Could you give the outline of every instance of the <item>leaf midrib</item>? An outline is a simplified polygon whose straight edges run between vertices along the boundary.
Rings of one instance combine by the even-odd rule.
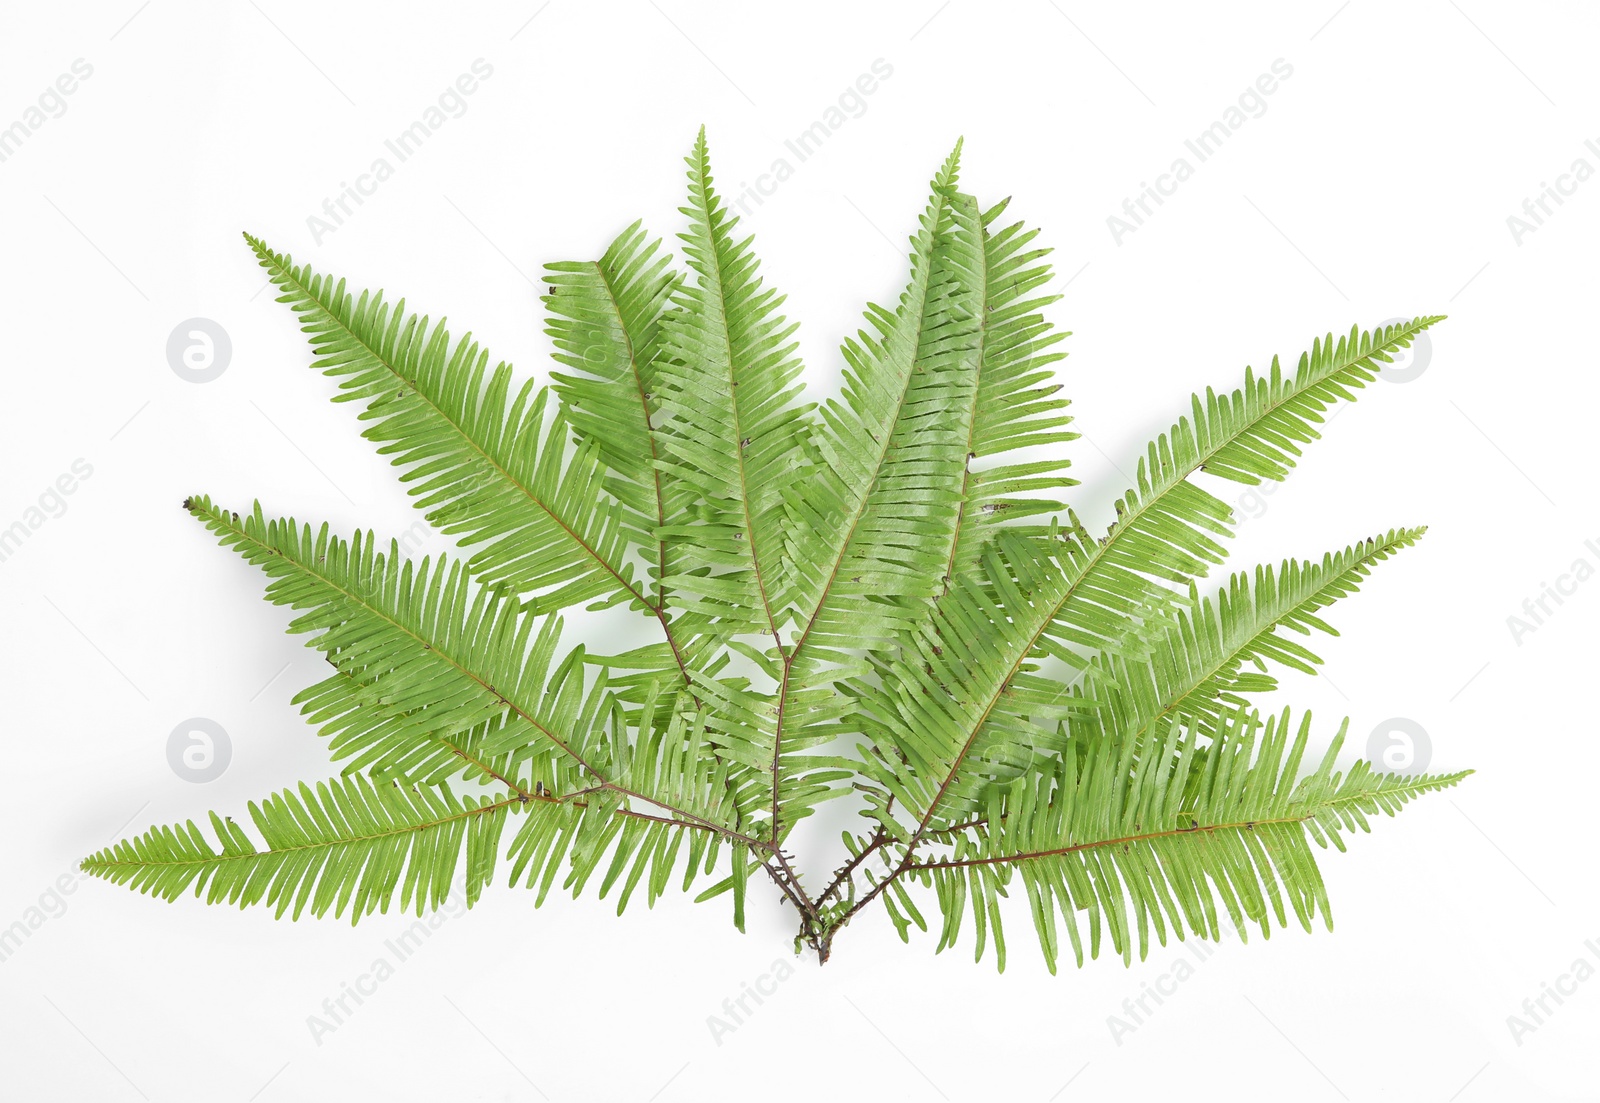
[[[659,622],[686,685],[692,687],[692,680],[680,646],[666,612],[666,541],[658,529],[665,526],[665,504],[661,471],[656,463],[659,457],[656,435],[632,337],[623,316],[617,292],[602,263],[597,261],[593,264],[605,290],[607,299],[617,320],[639,396],[646,435],[650,443],[652,473],[654,482],[658,531],[656,535],[658,554],[658,579],[657,602],[643,601]]]
[[[514,795],[502,800],[462,810],[452,815],[414,825],[408,825],[391,830],[330,840],[324,840],[284,847],[272,847],[240,853],[225,853],[188,859],[160,861],[112,860],[98,862],[86,861],[84,866],[96,869],[125,868],[170,868],[184,866],[208,866],[224,862],[291,854],[308,851],[358,845],[432,829],[475,816],[490,813],[523,801],[523,797]]]
[[[983,286],[978,300],[980,308],[977,355],[977,370],[972,389],[972,400],[967,413],[967,440],[963,453],[963,466],[960,497],[944,574],[944,592],[948,593],[952,578],[963,529],[968,519],[968,491],[971,483],[973,448],[976,434],[977,410],[980,401],[990,329],[989,292],[990,288],[991,260],[989,253],[990,238],[980,216],[979,225]]]
[[[781,655],[783,648],[760,560],[744,455],[745,449],[741,444],[745,437],[740,416],[735,363],[720,242],[727,237],[725,229],[720,239],[713,221],[713,210],[710,198],[709,167],[702,147],[696,166],[697,202],[705,222],[707,263],[714,275],[713,286],[721,322],[719,328],[727,358],[729,410],[733,419],[734,452],[739,478],[740,505],[748,540],[753,573],[769,631]]]
[[[1276,825],[1303,824],[1326,811],[1382,794],[1420,795],[1460,780],[1468,771],[1434,778],[1420,778],[1409,784],[1382,790],[1356,790],[1331,796],[1311,807],[1303,815],[1261,819],[1252,819],[1143,833],[1043,850],[984,858],[911,863],[906,870],[951,868],[1012,863],[1063,855],[1082,851],[1148,841],[1173,836],[1207,834]]]

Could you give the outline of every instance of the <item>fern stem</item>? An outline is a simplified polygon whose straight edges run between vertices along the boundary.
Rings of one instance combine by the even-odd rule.
[[[880,825],[861,850],[853,857],[836,870],[832,879],[816,899],[815,904],[819,907],[832,896],[837,894],[846,883],[853,881],[854,871],[873,854],[889,842],[890,838],[885,829]]]

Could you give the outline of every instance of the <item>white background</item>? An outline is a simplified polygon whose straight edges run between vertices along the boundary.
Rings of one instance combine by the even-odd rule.
[[[94,72],[0,167],[6,366],[0,528],[22,519],[76,459],[93,471],[0,567],[6,712],[0,924],[38,924],[0,966],[0,1095],[14,1100],[647,1099],[1080,1099],[1595,1100],[1600,982],[1585,981],[1518,1039],[1507,1022],[1582,959],[1600,969],[1600,895],[1593,876],[1594,672],[1600,581],[1587,581],[1519,642],[1506,620],[1581,559],[1600,567],[1600,519],[1593,488],[1595,247],[1600,183],[1588,181],[1520,242],[1506,220],[1580,157],[1600,169],[1596,9],[1582,4],[1094,5],[1075,3],[754,6],[725,4],[346,6],[291,0],[9,6],[0,29],[0,126],[20,117],[80,57]],[[246,802],[332,768],[289,699],[323,670],[260,599],[260,579],[178,509],[185,494],[398,534],[416,521],[388,466],[358,434],[238,236],[246,228],[300,258],[470,327],[497,354],[542,379],[550,363],[532,278],[547,260],[591,257],[636,216],[662,235],[681,229],[682,157],[703,122],[727,194],[786,158],[794,173],[747,218],[771,280],[787,293],[815,386],[836,386],[839,342],[866,299],[892,301],[927,180],[957,136],[966,135],[965,187],[1047,231],[1065,296],[1051,316],[1074,333],[1061,377],[1075,401],[1080,508],[1098,525],[1142,446],[1204,386],[1235,387],[1245,364],[1298,356],[1316,334],[1418,313],[1447,313],[1420,379],[1373,385],[1272,498],[1244,502],[1236,562],[1320,552],[1400,523],[1433,529],[1336,612],[1326,678],[1294,678],[1288,697],[1351,725],[1350,762],[1386,718],[1410,718],[1430,735],[1433,770],[1478,768],[1461,788],[1426,799],[1324,863],[1338,929],[1225,944],[1129,1033],[1108,1023],[1190,951],[1173,945],[1128,970],[1113,958],[1046,975],[1024,911],[1013,914],[1009,971],[898,941],[881,912],[861,916],[824,970],[802,959],[754,1015],[718,1043],[706,1020],[789,954],[793,918],[764,884],[742,938],[725,908],[668,896],[653,912],[494,889],[470,915],[451,918],[319,1044],[307,1021],[380,959],[405,920],[275,922],[267,912],[161,904],[98,881],[56,881],[112,836]],[[318,242],[307,221],[481,57],[493,75],[350,219]],[[168,333],[196,315],[224,326],[234,350],[221,378],[198,386],[168,368]],[[233,758],[220,779],[195,785],[168,767],[168,733],[195,715],[227,729]],[[1281,57],[1294,72],[1204,165],[1184,149]],[[880,58],[893,74],[803,163],[786,148]],[[1106,217],[1186,154],[1196,172],[1137,232],[1115,240]],[[839,822],[796,839],[811,878],[833,865]]]

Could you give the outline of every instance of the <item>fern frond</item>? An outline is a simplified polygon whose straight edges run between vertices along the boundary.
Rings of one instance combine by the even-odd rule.
[[[902,794],[902,806],[918,815],[920,833],[945,814],[945,795],[971,791],[981,774],[952,789],[974,747],[995,738],[1026,746],[1038,733],[1026,709],[1059,691],[1034,672],[1035,661],[1049,656],[1081,669],[1096,653],[1143,649],[1141,626],[1160,634],[1185,587],[1224,555],[1214,537],[1227,534],[1231,508],[1188,480],[1202,469],[1243,481],[1284,477],[1327,406],[1374,378],[1385,358],[1436,319],[1426,318],[1379,332],[1317,342],[1289,381],[1275,364],[1265,381],[1247,370],[1245,386],[1226,399],[1194,397],[1191,414],[1150,446],[1135,488],[1118,505],[1118,518],[1106,535],[1095,541],[1079,525],[1030,544],[1015,536],[986,553],[987,570],[954,590],[933,619],[900,641],[904,654],[920,656],[932,673],[917,673],[912,662],[898,662],[894,673],[905,680],[896,700],[885,700],[882,690],[862,689],[867,709],[882,721],[902,710],[918,719],[908,725],[921,748],[908,771],[878,752],[875,776],[903,786],[912,772],[918,780]],[[913,704],[905,700],[914,687],[929,691]]]
[[[649,238],[635,222],[616,239],[597,262],[556,262],[545,266],[549,292],[543,298],[548,310],[546,330],[556,348],[555,358],[574,373],[552,372],[553,386],[562,399],[577,438],[596,447],[608,472],[607,489],[630,512],[630,524],[658,582],[654,605],[665,605],[660,580],[670,573],[667,540],[659,531],[669,523],[680,521],[691,502],[658,463],[662,454],[657,372],[661,319],[680,280],[656,239]]]
[[[407,562],[396,542],[222,510],[203,497],[184,502],[217,538],[267,574],[267,593],[332,670],[294,698],[344,774],[251,804],[254,834],[224,817],[155,829],[90,856],[85,870],[154,895],[269,905],[280,915],[351,915],[436,906],[460,883],[471,905],[506,851],[511,879],[544,900],[553,889],[654,903],[674,880],[702,901],[727,894],[742,930],[751,873],[766,872],[798,914],[797,938],[827,961],[836,932],[877,901],[903,936],[929,926],[916,898],[932,887],[947,948],[971,916],[980,957],[991,942],[1005,959],[1000,899],[1020,878],[1051,970],[1061,953],[1060,916],[1079,963],[1107,941],[1125,960],[1174,934],[1217,938],[1225,915],[1242,931],[1328,915],[1311,849],[1464,775],[1406,778],[1333,768],[1339,739],[1315,772],[1296,782],[1310,727],[1246,711],[1285,669],[1311,671],[1321,662],[1306,636],[1331,630],[1323,611],[1424,530],[1398,529],[1323,557],[1236,573],[1212,596],[1199,583],[1226,555],[1233,514],[1202,475],[1248,484],[1283,478],[1336,402],[1348,401],[1437,317],[1319,339],[1291,373],[1276,361],[1225,396],[1207,389],[1145,452],[1108,530],[1094,535],[1055,496],[1074,482],[1057,447],[1077,437],[1053,376],[1062,337],[1044,321],[1051,270],[1033,231],[959,189],[960,142],[938,171],[910,242],[908,282],[892,308],[869,304],[861,331],[845,341],[842,395],[819,406],[805,402],[794,329],[713,182],[703,128],[688,157],[684,278],[636,222],[594,260],[547,264],[546,325],[560,368],[548,389],[519,382],[472,340],[246,239],[330,376],[431,522],[467,552]],[[872,826],[818,894],[806,890],[787,847],[798,823],[826,800],[854,792]],[[560,610],[625,606],[658,626],[614,654],[563,644]]]
[[[844,349],[849,368],[844,402],[829,404],[817,447],[827,461],[824,477],[795,494],[794,511],[809,519],[810,543],[798,536],[791,557],[803,579],[801,598],[816,594],[780,686],[775,786],[784,804],[810,796],[805,751],[841,734],[853,703],[836,686],[863,670],[849,651],[871,645],[923,619],[924,605],[974,559],[991,522],[1047,513],[1061,504],[1032,494],[1067,485],[1060,460],[993,466],[1007,452],[1072,439],[1055,386],[1041,386],[1061,354],[1049,351],[1064,335],[1052,334],[1036,310],[1054,299],[1026,297],[1050,279],[1050,267],[1036,263],[1049,251],[1025,249],[1036,235],[1017,224],[989,233],[1005,202],[980,215],[976,201],[956,190],[960,144],[933,182],[933,196],[912,242],[912,278],[894,315],[873,307],[878,338],[862,335]]]
[[[706,819],[647,814],[627,807],[627,793],[657,793],[662,808],[703,807],[707,796],[725,792],[727,765],[712,752],[709,734],[697,713],[677,707],[677,698],[649,696],[640,710],[627,709],[614,699],[600,719],[618,753],[608,772],[613,782],[558,799],[547,815],[528,817],[508,848],[512,883],[522,880],[538,892],[537,903],[542,903],[563,867],[567,872],[562,884],[576,898],[606,861],[598,891],[602,899],[619,883],[618,914],[623,912],[642,879],[650,906],[661,896],[681,860],[683,868],[682,889],[688,891],[699,876],[715,871],[723,842],[729,842],[732,864],[739,871],[759,865],[766,855],[736,834],[718,830]],[[734,923],[744,930],[745,878],[739,878],[734,897]]]
[[[895,712],[879,705],[873,735],[898,753],[874,756],[880,772],[887,766],[922,776],[945,777],[953,772],[951,759],[964,748],[961,770],[946,785],[928,835],[947,834],[951,825],[981,821],[989,791],[1031,769],[1044,768],[1064,748],[1057,722],[1066,722],[1076,740],[1109,739],[1125,745],[1170,722],[1209,739],[1250,699],[1277,687],[1269,662],[1311,674],[1321,659],[1291,635],[1306,636],[1313,630],[1337,634],[1318,613],[1354,591],[1375,565],[1417,542],[1425,529],[1398,529],[1324,556],[1320,562],[1290,560],[1234,575],[1214,600],[1198,595],[1161,627],[1147,651],[1136,657],[1102,652],[1089,667],[1089,676],[1066,690],[1054,677],[1025,665],[969,744],[956,743],[972,721],[952,722],[936,699],[914,714],[907,689],[899,690]],[[949,666],[930,647],[907,659],[935,672],[941,685],[958,684],[964,674],[961,628],[981,617],[991,626],[1010,614],[987,587],[974,585],[931,636],[939,650],[957,647]],[[898,778],[894,787],[905,803],[922,800],[910,778]],[[905,686],[909,675],[901,665],[883,670],[882,684]]]
[[[655,374],[661,386],[661,411],[669,418],[660,439],[666,453],[660,467],[695,490],[701,515],[692,522],[666,526],[661,533],[683,544],[686,566],[665,580],[680,608],[721,620],[737,631],[756,631],[776,639],[783,620],[784,491],[800,469],[794,447],[806,409],[797,404],[801,363],[795,356],[794,329],[777,311],[784,298],[762,282],[749,239],[734,238],[737,223],[714,190],[703,127],[688,159],[689,201],[682,211],[690,220],[689,231],[681,235],[686,260],[696,278],[678,287],[662,320],[661,351]]]
[[[471,907],[493,875],[506,818],[521,800],[515,795],[473,800],[456,797],[443,788],[377,783],[360,776],[301,786],[250,805],[250,816],[265,845],[261,850],[233,819],[210,814],[215,847],[194,822],[158,828],[100,851],[81,864],[87,873],[173,901],[191,887],[209,903],[267,904],[279,917],[349,913],[353,923],[375,912],[387,912],[398,888],[400,911],[440,907],[450,890],[464,853],[466,901]]]
[[[1380,367],[1440,318],[1435,315],[1365,333],[1355,328],[1336,342],[1331,334],[1315,341],[1291,377],[1282,372],[1276,357],[1264,379],[1247,367],[1243,387],[1223,397],[1211,390],[1191,398],[1191,413],[1150,444],[1137,469],[1136,484],[1117,504],[1117,520],[1097,542],[1076,537],[1070,583],[1044,632],[1063,645],[1071,643],[1097,651],[1129,638],[1129,628],[1170,607],[1179,591],[1223,559],[1226,551],[1216,538],[1230,534],[1231,507],[1190,480],[1199,472],[1250,485],[1286,478],[1305,444],[1318,438],[1324,411],[1340,401],[1355,401],[1355,392],[1377,377]]]
[[[1066,429],[1071,420],[1050,366],[1066,356],[1053,348],[1070,334],[1055,331],[1038,311],[1061,298],[1057,295],[1029,297],[1053,278],[1046,248],[1028,248],[1039,233],[1016,222],[994,233],[990,229],[1010,204],[1006,199],[983,214],[982,308],[977,386],[970,389],[970,406],[961,412],[968,430],[961,500],[944,577],[975,568],[989,526],[999,523],[1015,524],[1062,508],[1062,502],[1037,496],[1077,484],[1065,474],[1070,461],[1052,456],[1027,462],[996,462],[1011,452],[1069,442],[1079,435]]]
[[[1173,936],[1219,939],[1224,914],[1243,940],[1252,924],[1266,937],[1293,918],[1309,932],[1318,913],[1331,930],[1331,912],[1311,844],[1343,850],[1342,832],[1369,830],[1370,817],[1391,814],[1421,794],[1452,786],[1470,771],[1445,775],[1407,776],[1378,773],[1362,760],[1342,774],[1333,769],[1344,735],[1344,724],[1315,772],[1296,781],[1311,725],[1308,714],[1292,736],[1288,710],[1262,724],[1255,714],[1238,713],[1201,755],[1199,735],[1172,724],[1129,742],[1074,737],[1056,772],[1016,779],[1006,791],[993,793],[988,824],[956,837],[947,856],[914,860],[905,872],[910,881],[934,888],[944,920],[939,949],[956,944],[965,914],[973,917],[979,958],[991,936],[1001,969],[1006,957],[998,898],[1019,878],[1028,897],[1046,963],[1054,973],[1060,948],[1059,915],[1080,967],[1085,954],[1079,914],[1087,913],[1089,957],[1098,956],[1103,938],[1126,962]]]
[[[1397,529],[1325,555],[1320,561],[1286,560],[1277,567],[1259,564],[1252,574],[1235,573],[1214,600],[1194,595],[1139,658],[1102,652],[1091,666],[1089,675],[1073,693],[1093,707],[1085,713],[1085,726],[1093,719],[1105,735],[1126,737],[1169,717],[1208,736],[1251,695],[1269,692],[1278,687],[1269,662],[1310,674],[1323,660],[1287,633],[1305,637],[1315,631],[1338,634],[1318,613],[1355,591],[1375,565],[1417,542],[1426,528]]]
[[[1003,532],[982,554],[983,572],[958,575],[928,621],[900,637],[893,652],[873,657],[873,678],[858,680],[851,687],[855,721],[864,736],[862,770],[917,823],[908,831],[880,800],[875,813],[883,829],[915,846],[921,835],[959,822],[972,795],[996,780],[969,757],[980,744],[1020,748],[1023,755],[1033,755],[1050,733],[1034,721],[1032,706],[1043,699],[1070,706],[1076,703],[1055,678],[1039,674],[1029,657],[1036,643],[1026,629],[1043,615],[1043,608],[1064,588],[1064,571],[1051,551],[1064,547],[1062,540],[1031,542],[1020,535]]]
[[[468,564],[472,572],[488,582],[508,585],[546,611],[603,598],[650,606],[626,557],[627,531],[622,507],[605,491],[603,467],[592,443],[567,458],[567,415],[529,382],[517,388],[506,363],[489,370],[489,355],[467,336],[452,345],[446,326],[406,313],[404,299],[391,306],[381,292],[352,295],[341,280],[318,274],[246,234],[251,248],[310,338],[317,368],[339,381],[339,400],[364,402],[363,419],[373,423],[362,433],[406,473],[401,477],[431,523],[466,546],[482,545]]]
[[[510,786],[512,777],[528,770],[543,749],[533,744],[518,745],[505,735],[505,717],[488,720],[474,728],[451,732],[436,730],[418,713],[391,709],[381,692],[362,680],[354,670],[337,668],[331,676],[300,691],[291,702],[300,706],[304,717],[328,740],[327,747],[331,760],[343,763],[342,775],[367,774],[378,780],[402,780],[415,784],[440,785],[455,777]],[[553,619],[543,627],[552,633],[557,626]],[[506,749],[490,754],[488,746],[502,746]]]
[[[922,617],[925,604],[937,591],[958,519],[970,430],[960,419],[977,390],[984,295],[982,228],[975,201],[957,191],[960,142],[932,182],[932,195],[911,243],[911,277],[894,312],[870,305],[866,317],[876,334],[862,332],[843,346],[846,367],[843,400],[827,403],[812,442],[820,460],[814,476],[789,496],[794,535],[789,550],[800,623],[790,650],[781,657],[771,759],[773,839],[829,796],[830,761],[813,753],[838,735],[852,704],[837,686],[863,669],[855,650],[872,646]]]
[[[648,903],[660,898],[681,859],[684,891],[717,863],[719,836],[699,825],[633,812],[615,794],[562,799],[522,790],[474,799],[453,796],[446,788],[378,781],[357,775],[298,788],[250,805],[250,816],[265,845],[260,849],[233,819],[210,814],[215,846],[194,823],[157,828],[96,853],[81,864],[86,873],[173,901],[190,888],[208,903],[267,904],[279,917],[349,913],[353,924],[375,912],[387,913],[398,888],[400,912],[438,909],[455,889],[463,859],[465,904],[473,907],[493,877],[509,815],[523,820],[507,849],[512,884],[525,876],[541,905],[558,871],[567,870],[563,886],[579,896],[602,861],[608,864],[597,894],[603,898],[620,882],[617,913],[621,914],[646,871]]]
[[[844,396],[825,405],[813,442],[823,463],[790,502],[797,521],[791,551],[802,628],[794,646],[843,650],[869,645],[920,612],[917,600],[933,596],[943,567],[941,538],[953,528],[959,503],[967,435],[956,411],[970,407],[978,369],[983,257],[982,231],[975,202],[957,192],[959,143],[932,182],[932,195],[911,241],[911,278],[894,312],[870,304],[866,315],[874,333],[863,331],[844,344]]]
[[[697,785],[665,794],[631,789],[620,778],[629,761],[625,731],[612,714],[621,707],[607,691],[604,674],[586,686],[581,648],[557,662],[559,623],[524,611],[513,595],[473,585],[461,564],[444,558],[415,564],[402,560],[395,545],[383,556],[370,535],[345,540],[291,521],[266,520],[259,508],[243,519],[197,497],[189,508],[221,541],[264,570],[270,578],[267,600],[299,611],[290,631],[317,634],[309,641],[349,678],[323,682],[300,696],[309,713],[337,736],[336,754],[360,754],[362,764],[384,772],[433,778],[456,767],[464,752],[486,764],[510,752],[506,767],[527,772],[541,789],[562,796],[598,787],[738,839],[735,815],[709,761],[699,765]]]

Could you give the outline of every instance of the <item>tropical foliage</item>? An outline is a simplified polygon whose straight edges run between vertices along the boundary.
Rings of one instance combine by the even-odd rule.
[[[863,329],[844,344],[841,397],[807,404],[793,326],[713,183],[703,132],[689,156],[682,269],[635,223],[596,260],[549,264],[544,300],[559,370],[545,390],[382,293],[357,292],[248,236],[251,249],[311,340],[315,367],[336,382],[433,527],[457,540],[463,555],[408,561],[395,542],[187,499],[193,517],[267,576],[267,600],[288,607],[333,672],[296,697],[342,774],[250,805],[253,833],[225,816],[152,830],[87,858],[86,871],[152,894],[339,916],[435,906],[455,891],[472,903],[497,876],[529,888],[654,901],[674,883],[704,899],[727,896],[741,930],[751,878],[770,877],[798,914],[798,940],[826,960],[838,930],[879,902],[902,936],[936,924],[941,950],[969,930],[1005,961],[1002,900],[1020,885],[1050,969],[1067,943],[1078,963],[1107,944],[1126,960],[1169,938],[1330,919],[1315,851],[1463,775],[1399,776],[1337,765],[1344,732],[1315,739],[1309,715],[1257,711],[1281,670],[1314,672],[1325,610],[1424,531],[1400,528],[1315,558],[1256,567],[1201,590],[1228,552],[1232,510],[1206,485],[1282,480],[1323,423],[1438,317],[1318,338],[1292,368],[1247,369],[1237,390],[1199,394],[1145,452],[1108,528],[1096,529],[1065,506],[1071,421],[1055,375],[1063,335],[1044,319],[1053,275],[1034,232],[960,190],[957,149],[939,170],[909,246],[910,278],[894,307],[867,306]],[[834,800],[854,801],[862,817],[836,875],[816,891],[803,885],[788,844],[804,818]],[[617,655],[562,644],[562,611],[614,606],[638,613],[639,646]]]

